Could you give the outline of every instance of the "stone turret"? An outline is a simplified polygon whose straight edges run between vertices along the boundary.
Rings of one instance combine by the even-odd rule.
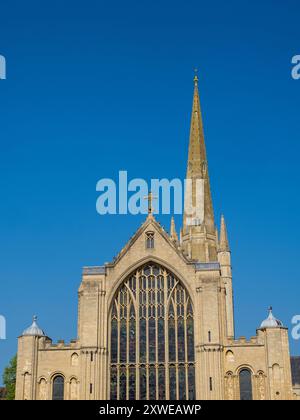
[[[221,218],[220,233],[220,237],[218,245],[218,260],[220,264],[222,281],[226,292],[225,294],[226,310],[226,334],[228,338],[234,338],[234,320],[233,297],[232,277],[231,262],[231,255],[229,245],[226,225],[224,216],[222,214]]]
[[[174,218],[173,216],[171,219],[170,234],[170,236],[173,241],[178,242],[178,236],[176,230]]]
[[[43,330],[37,325],[37,316],[34,316],[32,324],[24,330],[22,334],[18,339],[18,354],[17,373],[17,377],[23,379],[17,381],[16,388],[16,399],[31,400],[36,399],[37,391],[37,375],[38,357],[39,341],[47,339]]]
[[[275,400],[287,400],[292,399],[292,386],[291,388],[292,381],[288,334],[288,329],[284,327],[282,322],[275,318],[272,312],[272,307],[270,307],[268,317],[262,322],[258,332],[259,336],[263,339],[266,350],[266,358],[267,370],[269,378],[269,391],[270,399]]]

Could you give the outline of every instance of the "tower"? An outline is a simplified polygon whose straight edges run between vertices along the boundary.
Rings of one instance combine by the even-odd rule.
[[[292,390],[290,385],[292,381],[291,374],[291,364],[289,351],[288,332],[281,321],[275,318],[272,312],[272,307],[270,307],[268,316],[261,324],[258,333],[264,341],[266,346],[266,359],[269,381],[269,398],[273,400],[287,400],[292,399]]]
[[[45,334],[36,323],[38,317],[34,316],[31,326],[24,330],[22,335],[18,338],[18,352],[17,375],[20,379],[16,384],[16,398],[26,400],[36,400],[37,382],[38,358],[39,340],[45,338]]]

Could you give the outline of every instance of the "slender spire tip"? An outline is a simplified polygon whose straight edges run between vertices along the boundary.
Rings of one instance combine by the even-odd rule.
[[[198,70],[196,67],[194,70],[195,75],[194,76],[194,84],[197,85],[198,81],[198,76],[197,72],[198,74]]]

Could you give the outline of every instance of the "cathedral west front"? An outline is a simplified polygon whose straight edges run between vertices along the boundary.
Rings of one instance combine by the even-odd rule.
[[[178,234],[172,217],[169,233],[155,220],[150,199],[148,217],[113,261],[101,266],[84,267],[78,294],[78,337],[69,343],[62,341],[54,343],[39,326],[36,318],[18,339],[16,400],[150,400],[285,400],[300,399],[300,388],[293,385],[287,328],[273,315],[271,307],[265,320],[257,326],[256,334],[249,339],[235,337],[234,328],[233,291],[230,248],[224,216],[217,229],[214,217],[198,89],[198,79],[195,75],[186,179],[192,181],[192,187],[186,194],[185,203],[189,200],[197,212],[191,216],[184,212],[182,228]],[[195,186],[199,179],[203,185],[203,194],[197,194]],[[201,220],[196,216],[199,207],[204,215]]]

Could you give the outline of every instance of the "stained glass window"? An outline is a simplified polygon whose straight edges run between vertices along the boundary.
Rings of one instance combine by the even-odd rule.
[[[111,399],[116,400],[117,398],[117,368],[116,366],[112,366],[111,371]]]
[[[179,366],[179,377],[178,381],[179,385],[179,395],[181,400],[186,400],[186,370],[184,365],[183,364]]]
[[[110,399],[195,399],[194,334],[193,309],[191,300],[186,290],[179,280],[170,272],[159,265],[150,263],[140,268],[130,275],[118,290],[114,298],[110,314]]]
[[[131,366],[129,370],[130,374],[129,372],[129,400],[135,400],[136,388],[135,384],[136,382],[136,377],[135,366]]]
[[[119,388],[120,396],[120,400],[126,400],[127,381],[126,372],[126,367],[124,366],[122,366],[120,370],[120,390]]]
[[[170,391],[169,396],[170,394],[170,400],[175,400],[176,398],[176,390],[177,386],[176,375],[176,369],[175,365],[170,365],[169,368],[169,382],[171,386],[170,387]]]

